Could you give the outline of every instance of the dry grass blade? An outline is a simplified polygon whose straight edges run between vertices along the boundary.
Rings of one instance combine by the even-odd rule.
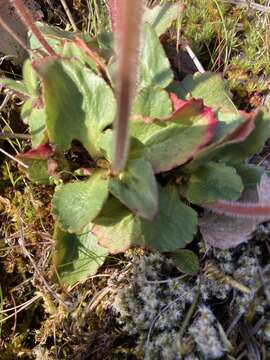
[[[61,3],[71,24],[74,30],[74,31],[78,31],[78,29],[74,20],[71,13],[69,8],[65,0],[60,0]]]
[[[270,7],[268,6],[263,5],[258,3],[247,0],[226,0],[223,2],[228,3],[230,3],[244,7],[245,7],[258,11],[268,13],[270,13]]]
[[[118,106],[118,111],[116,120],[114,126],[115,130],[114,149],[114,156],[112,168],[114,174],[119,174],[124,168],[126,163],[129,145],[128,132],[128,123],[132,101],[135,92],[137,72],[139,52],[139,44],[143,4],[142,0],[134,0],[131,2],[124,0],[120,0],[115,8],[116,14],[111,18],[116,18],[116,32],[115,32],[118,56],[117,94]]]

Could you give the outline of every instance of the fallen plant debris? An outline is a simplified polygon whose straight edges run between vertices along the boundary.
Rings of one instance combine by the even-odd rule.
[[[163,35],[185,11],[181,2],[144,7],[141,1],[133,1],[132,5],[114,0],[107,2],[112,30],[103,28],[94,37],[72,25],[76,31],[67,31],[51,25],[30,20],[21,0],[13,1],[24,23],[29,27],[27,48],[29,55],[23,66],[23,79],[0,78],[0,83],[18,94],[24,102],[21,109],[21,117],[31,136],[31,147],[27,138],[16,158],[26,169],[21,168],[33,185],[20,175],[18,179],[32,191],[48,188],[47,210],[49,233],[40,232],[34,242],[43,237],[49,238],[49,246],[43,255],[43,263],[37,262],[28,248],[24,214],[17,211],[10,196],[1,198],[3,225],[10,219],[16,223],[15,237],[22,252],[23,264],[28,258],[32,285],[40,290],[25,306],[36,302],[41,316],[36,327],[42,324],[33,342],[40,341],[30,356],[49,359],[58,352],[62,358],[73,358],[72,346],[79,352],[76,358],[119,358],[131,346],[130,358],[159,359],[175,359],[220,358],[228,354],[237,356],[243,347],[236,339],[238,335],[244,340],[253,336],[252,325],[262,312],[269,318],[269,305],[263,296],[261,311],[256,309],[260,290],[269,291],[263,279],[269,271],[261,253],[255,263],[238,261],[239,267],[229,271],[209,262],[207,251],[202,257],[197,246],[208,246],[212,259],[223,251],[233,254],[241,249],[249,249],[249,244],[240,245],[252,239],[258,225],[270,220],[269,190],[270,182],[266,169],[249,163],[250,158],[261,151],[270,134],[270,117],[266,108],[260,107],[248,112],[236,108],[226,82],[221,75],[209,71],[177,77],[163,48]],[[135,288],[125,313],[108,303],[126,291],[126,279],[116,279],[119,274],[139,271],[141,262],[146,261],[150,250],[154,251],[153,259],[160,264],[153,272],[154,282],[163,284],[164,278],[159,278],[158,268],[164,264],[172,289],[149,290],[136,288],[137,275],[130,280]],[[244,320],[233,340],[223,332],[227,325],[207,300],[217,298],[228,301],[233,291],[241,300],[242,308],[235,299],[235,308],[240,309]],[[145,293],[143,300],[147,308],[154,301],[152,312],[142,319],[142,329],[137,323],[141,316],[132,312],[136,296]],[[121,328],[119,337],[110,323],[115,317],[115,310],[125,317],[133,317],[131,328]],[[263,322],[258,325],[262,334],[256,338],[263,342],[263,349],[254,346],[255,351],[268,352],[267,330]],[[245,267],[262,275],[254,284],[248,280],[239,280]],[[100,330],[108,335],[104,349],[91,349]],[[60,338],[58,331],[65,333],[67,343],[59,350]],[[104,270],[105,280],[94,282],[100,268]],[[108,324],[100,323],[98,311],[104,316],[108,312]],[[26,333],[17,344],[24,357],[23,344],[27,338]],[[70,329],[71,318],[79,316],[74,329]],[[74,331],[82,340],[69,340]],[[116,350],[118,338],[125,350]],[[137,251],[143,254],[134,262],[133,256]],[[198,335],[205,330],[209,330],[201,340]],[[164,326],[155,327],[163,318]],[[113,259],[119,259],[121,266],[117,265]],[[166,313],[175,310],[171,318]],[[164,290],[164,305],[161,299]]]

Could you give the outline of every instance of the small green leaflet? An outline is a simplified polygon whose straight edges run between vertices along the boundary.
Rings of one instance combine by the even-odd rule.
[[[199,270],[199,261],[197,256],[193,251],[186,249],[179,249],[172,255],[172,259],[177,268],[182,272],[188,274],[196,274]]]

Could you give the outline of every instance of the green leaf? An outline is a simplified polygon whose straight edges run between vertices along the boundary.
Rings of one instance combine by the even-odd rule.
[[[112,253],[116,253],[124,251],[133,246],[143,246],[161,251],[174,251],[179,248],[184,247],[187,243],[191,242],[197,230],[197,215],[195,211],[180,201],[178,191],[175,185],[160,189],[159,197],[160,201],[160,212],[156,219],[152,222],[142,219],[131,213],[125,208],[115,199],[110,199],[99,217],[94,220],[93,232],[97,237],[100,244],[108,249]]]
[[[168,94],[165,90],[157,88],[143,88],[139,93],[134,103],[133,108],[133,114],[141,115],[142,117],[149,118],[160,118],[169,116],[172,112],[172,104],[170,98]]]
[[[172,22],[176,20],[181,14],[183,10],[183,8],[180,2],[174,3],[168,3],[164,2],[163,4],[156,6],[152,9],[148,8],[145,11],[143,17],[143,22],[145,22],[149,23],[153,27],[159,37],[160,36],[172,25]]]
[[[44,185],[51,185],[50,177],[48,173],[48,160],[32,159],[23,158],[23,162],[28,166],[28,169],[26,170],[29,180],[33,182],[34,183]]]
[[[139,238],[140,243],[137,245],[143,245],[159,251],[166,252],[173,251],[184,246],[192,241],[197,229],[197,213],[192,209],[181,201],[177,187],[171,185],[164,188],[160,188],[159,197],[159,207],[160,209],[159,214],[153,222],[149,222],[146,220],[141,219],[141,238]]]
[[[46,117],[45,110],[44,108],[38,108],[38,107],[35,101],[31,99],[28,99],[24,104],[21,111],[21,116],[24,122],[25,123],[29,125],[29,129],[31,136],[32,147],[36,148],[37,147],[44,141],[46,134],[45,136],[46,125],[45,121]]]
[[[24,95],[28,97],[30,96],[30,94],[26,86],[22,81],[18,81],[10,78],[0,78],[0,84],[3,86],[8,88],[9,89]]]
[[[130,160],[125,171],[118,176],[111,178],[109,184],[110,192],[134,213],[149,220],[153,220],[158,210],[158,190],[156,181],[151,164],[143,158]]]
[[[219,163],[210,162],[200,167],[191,175],[188,183],[187,192],[187,197],[190,202],[199,204],[206,202],[212,202],[218,200],[236,200],[240,197],[243,190],[243,186],[241,178],[233,167],[226,166],[225,164]]]
[[[32,66],[32,61],[29,59],[28,59],[24,62],[23,67],[23,77],[24,83],[27,88],[28,91],[31,96],[35,97],[39,96],[40,92],[40,82],[37,75]]]
[[[218,118],[219,120],[215,135],[212,141],[208,146],[203,148],[196,154],[191,162],[185,166],[185,170],[192,173],[200,166],[211,160],[224,161],[219,155],[225,150],[225,155],[227,152],[227,148],[232,145],[238,147],[238,144],[243,144],[253,132],[256,126],[255,122],[256,120],[256,113],[243,114],[243,116],[222,113],[218,113]],[[224,119],[224,123],[220,120],[220,119]],[[243,160],[239,162],[243,163]],[[231,117],[231,121],[229,120]]]
[[[49,137],[52,142],[58,145],[58,150],[63,151],[69,149],[71,145],[72,140],[78,139],[94,158],[100,155],[96,146],[96,140],[102,130],[106,127],[111,124],[115,116],[116,106],[116,102],[112,91],[102,78],[98,77],[89,69],[81,64],[76,59],[67,60],[51,58],[36,61],[34,66],[38,73],[42,78],[45,102],[46,116],[46,121]]]
[[[171,120],[164,121],[156,120],[151,123],[145,122],[139,119],[134,119],[130,125],[130,134],[142,142],[145,146],[145,155],[152,165],[155,173],[169,170],[185,163],[193,157],[200,149],[204,145],[211,140],[213,133],[212,125],[216,122],[214,115],[211,111],[205,111],[201,102],[191,100],[184,105],[173,117]]]
[[[52,213],[59,223],[59,226],[64,230],[70,232],[79,232],[97,216],[101,211],[108,197],[109,190],[108,189],[108,180],[106,175],[106,171],[101,170],[92,175],[89,180],[76,182],[63,185],[56,190],[52,202],[53,207],[52,209]]]
[[[242,162],[251,156],[261,151],[265,142],[269,138],[270,134],[270,117],[268,113],[265,108],[261,108],[256,111],[254,120],[255,128],[245,140],[241,142],[224,145],[219,151],[215,159],[232,164],[238,164]]]
[[[110,162],[112,162],[113,156],[113,131],[110,129],[108,129],[104,132],[103,132],[98,136],[97,141],[97,146],[102,155]]]
[[[65,31],[58,27],[39,22],[34,23],[36,24],[39,29],[42,33],[46,40],[56,53],[61,54],[63,48],[64,42],[64,40],[73,40],[76,36],[74,32]],[[33,50],[43,49],[42,45],[40,43],[36,37],[31,33],[33,32],[29,32],[28,36],[28,40],[30,48]]]
[[[215,73],[206,72],[202,74],[198,73],[191,75],[187,75],[182,82],[175,82],[170,88],[169,86],[169,91],[176,93],[180,98],[185,99],[192,97],[196,99],[202,99],[205,105],[213,108],[229,112],[238,114],[238,111],[231,99],[228,88],[224,79],[220,75]]]
[[[114,254],[125,251],[132,246],[138,244],[141,233],[140,221],[138,217],[137,217],[126,208],[116,199],[112,197],[107,202],[101,214],[94,221],[93,232],[97,237],[98,243],[108,249],[110,253]]]
[[[188,274],[194,274],[198,273],[199,269],[199,261],[197,256],[193,251],[186,249],[179,249],[173,254],[172,259],[177,268],[182,272]]]
[[[62,231],[57,224],[54,233],[54,239],[56,243],[56,247],[54,255],[54,261],[56,269],[56,277],[62,282],[71,285],[79,281],[84,281],[90,276],[95,274],[99,268],[104,262],[108,253],[106,249],[97,244],[96,237],[91,233],[89,225],[79,234],[72,234]]]
[[[169,61],[162,46],[156,33],[150,25],[146,23],[144,26],[144,30],[143,39],[144,40],[140,58],[140,81],[139,85],[140,89],[150,87],[154,87],[165,88],[170,84],[173,79],[173,73],[170,67]]]
[[[100,31],[97,35],[97,40],[101,51],[104,56],[107,60],[108,61],[114,54],[114,40],[113,33],[105,30],[104,31]]]
[[[69,41],[65,43],[63,47],[62,54],[63,57],[75,58],[81,62],[83,64],[90,67],[95,73],[98,73],[98,69],[96,61],[91,57],[87,54],[81,46],[82,45],[75,42],[77,41]],[[91,48],[92,52],[95,53],[98,58],[102,61],[102,59],[97,53],[95,48],[93,49]],[[88,45],[85,41],[84,45],[88,48]]]

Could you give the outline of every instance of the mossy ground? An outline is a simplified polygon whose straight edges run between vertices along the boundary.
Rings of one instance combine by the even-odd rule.
[[[127,255],[109,258],[96,276],[72,288],[66,288],[51,282],[53,245],[52,238],[53,222],[50,212],[50,204],[53,188],[31,184],[14,163],[1,154],[0,159],[0,272],[1,276],[0,299],[0,360],[26,359],[143,359],[143,346],[138,339],[145,340],[146,332],[136,327],[136,311],[129,304],[134,298],[134,305],[143,294],[137,279],[143,274],[136,272],[136,264],[149,255],[140,250],[134,250]],[[174,290],[156,286],[151,288],[153,300],[160,302],[160,292],[164,295],[161,304],[172,301],[178,292],[180,284],[193,293],[201,278],[200,300],[182,304],[183,317],[175,315],[174,321],[182,321],[177,326],[168,324],[148,346],[154,349],[150,358],[161,359],[179,359],[173,355],[163,355],[157,348],[168,335],[181,336],[185,346],[182,350],[185,359],[199,359],[212,358],[203,352],[203,345],[194,344],[192,337],[192,325],[203,326],[202,313],[211,322],[216,317],[215,329],[227,344],[224,358],[233,359],[241,357],[253,359],[266,359],[270,351],[269,308],[269,260],[270,250],[268,226],[260,227],[255,240],[248,245],[226,253],[207,251],[197,239],[194,248],[200,258],[200,275],[185,277],[184,283],[176,283]],[[168,33],[164,40],[165,45],[175,49],[177,44],[183,48],[188,43],[206,69],[223,73],[227,79],[237,105],[242,109],[249,110],[267,102],[269,98],[270,54],[269,14],[244,7],[240,7],[218,0],[184,0],[186,7],[185,14]],[[104,2],[95,0],[69,0],[69,4],[79,28],[95,34],[98,28],[108,25]],[[21,134],[25,129],[19,118],[20,99],[12,96],[2,111],[0,121],[1,131],[8,129]],[[59,0],[40,0],[45,22],[66,28],[69,23]],[[160,258],[151,269],[154,282],[184,275]],[[0,138],[1,147],[13,154],[27,148],[28,140],[22,141]],[[21,69],[4,60],[1,64],[1,73],[20,75]],[[242,286],[248,286],[254,296],[246,301]],[[114,304],[120,290],[125,292],[120,308]],[[233,283],[235,266],[234,262],[238,264],[237,281]],[[171,59],[176,74],[183,69],[178,69],[172,55]],[[256,283],[251,281],[254,270],[259,276]],[[145,311],[145,304],[140,300],[141,312]],[[210,312],[200,307],[202,303],[206,304]],[[183,318],[188,320],[183,333]],[[243,314],[233,326],[242,308]],[[123,312],[119,320],[116,310]],[[231,329],[227,337],[222,331]],[[262,158],[266,158],[269,154],[265,151]],[[193,303],[193,312],[188,315]],[[6,97],[2,91],[1,100]],[[245,302],[240,309],[241,300]],[[163,316],[166,323],[166,311]],[[148,1],[153,4],[159,1]],[[173,319],[174,314],[167,317]],[[124,309],[128,312],[123,316]]]

